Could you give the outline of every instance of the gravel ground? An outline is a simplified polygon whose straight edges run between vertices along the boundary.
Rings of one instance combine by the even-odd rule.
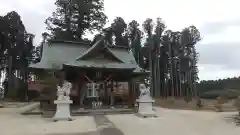
[[[230,112],[226,113],[206,112],[199,111],[177,110],[173,110],[160,108],[156,108],[157,115],[160,117],[156,118],[141,118],[135,115],[127,114],[118,115],[98,116],[88,116],[74,117],[75,121],[64,121],[54,122],[50,119],[45,119],[40,116],[24,116],[19,114],[19,109],[15,108],[0,108],[0,134],[3,135],[150,135],[157,135],[161,134],[166,135],[230,135],[239,135],[240,131],[240,126],[236,126],[236,123],[233,122],[232,117],[235,113]]]
[[[167,109],[157,108],[157,113],[159,117],[157,118],[140,118],[133,115],[125,115],[111,116],[107,116],[109,120],[113,122],[115,126],[119,128],[125,135],[157,135],[161,134],[166,135],[239,135],[240,131],[240,126],[237,126],[235,122],[232,121],[232,116],[236,114],[231,112],[225,113],[208,112],[184,110],[173,110]]]

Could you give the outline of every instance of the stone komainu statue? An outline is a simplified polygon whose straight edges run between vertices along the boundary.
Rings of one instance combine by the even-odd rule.
[[[145,84],[140,84],[139,89],[140,87],[140,97],[145,96],[143,95],[147,95],[150,96],[150,92],[149,88],[146,88]]]
[[[62,87],[58,86],[57,87],[57,96],[58,96],[57,100],[70,100],[70,97],[69,96],[71,91],[70,91],[72,87],[72,84],[66,81],[65,80]]]

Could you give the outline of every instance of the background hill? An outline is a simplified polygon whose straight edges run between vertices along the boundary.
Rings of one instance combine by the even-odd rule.
[[[202,81],[197,84],[197,88],[199,92],[201,98],[209,98],[214,99],[221,95],[225,95],[229,98],[236,98],[239,94],[240,96],[240,77],[235,77],[233,78],[222,79],[216,80]]]

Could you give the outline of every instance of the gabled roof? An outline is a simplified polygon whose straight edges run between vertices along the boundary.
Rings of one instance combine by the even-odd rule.
[[[44,44],[43,47],[43,53],[42,58],[40,62],[35,64],[32,64],[28,67],[32,68],[45,69],[60,69],[65,65],[71,66],[86,67],[106,68],[125,69],[131,69],[135,71],[133,72],[142,72],[142,70],[137,64],[133,55],[127,48],[114,46],[114,47],[104,45],[104,38],[101,38],[92,46],[75,42],[54,42],[49,46],[48,44]],[[100,60],[95,60],[91,61],[91,59],[87,59],[90,54],[92,55],[94,52],[101,48],[105,48],[107,53],[112,56],[116,58],[116,61]]]
[[[91,47],[86,51],[80,55],[80,56],[76,58],[77,61],[84,60],[92,54],[93,54],[93,55],[97,53],[95,52],[98,52],[102,49],[104,49],[106,53],[110,54],[114,59],[115,57],[115,60],[119,62],[124,63],[121,59],[114,54],[108,47],[108,46],[104,44],[105,37],[101,37],[101,39],[99,40]]]

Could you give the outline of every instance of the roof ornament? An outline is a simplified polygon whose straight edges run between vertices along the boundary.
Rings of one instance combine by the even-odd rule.
[[[105,42],[106,45],[108,45],[112,46],[113,45],[113,41],[112,37],[113,35],[113,31],[112,27],[108,27],[108,28],[103,29],[102,33],[104,34],[105,38],[104,42]]]

